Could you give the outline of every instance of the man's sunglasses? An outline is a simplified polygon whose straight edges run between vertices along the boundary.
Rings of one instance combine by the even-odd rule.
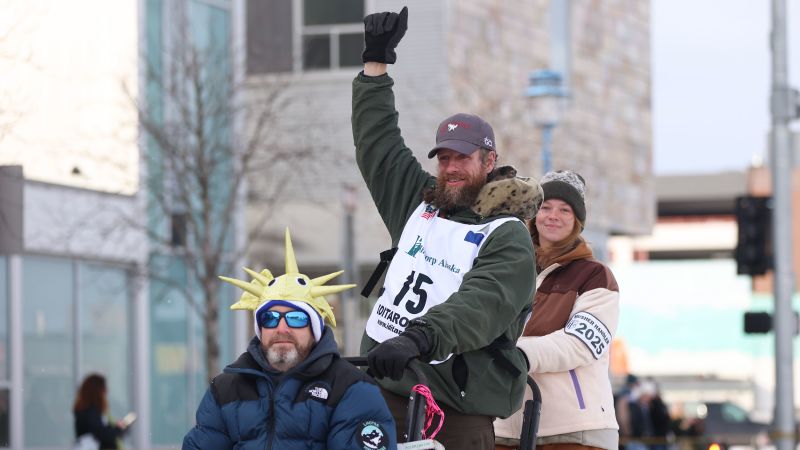
[[[309,325],[310,320],[308,314],[302,311],[296,311],[280,312],[272,310],[265,311],[261,311],[258,315],[258,323],[260,327],[267,328],[276,328],[280,322],[281,318],[285,318],[286,324],[291,328],[303,328]]]

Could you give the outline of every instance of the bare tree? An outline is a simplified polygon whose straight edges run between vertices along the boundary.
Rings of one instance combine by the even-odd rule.
[[[203,322],[205,349],[205,369],[209,379],[220,372],[219,317],[221,283],[217,275],[234,273],[234,264],[244,256],[243,248],[237,248],[233,236],[247,199],[258,201],[262,217],[249,218],[248,240],[261,233],[272,206],[286,184],[290,171],[286,169],[311,156],[311,150],[274,133],[281,112],[289,100],[286,94],[287,81],[276,81],[260,91],[258,97],[245,95],[246,85],[233,77],[234,51],[217,43],[229,41],[210,36],[207,45],[197,42],[184,22],[171,38],[172,42],[160,55],[149,55],[143,62],[146,69],[146,88],[137,104],[140,128],[146,141],[142,161],[146,171],[142,189],[146,191],[149,222],[146,227],[154,253],[181,260],[188,280],[175,280],[163,275],[168,272],[162,264],[151,263],[147,275],[179,291]],[[245,195],[245,181],[257,173],[256,189]]]
[[[31,60],[31,55],[28,43],[23,39],[29,35],[32,26],[31,11],[25,8],[25,4],[21,2],[6,4],[0,1],[0,8],[4,13],[0,20],[0,66],[6,75],[4,82],[0,82],[0,141],[11,133],[13,126],[21,119],[24,109],[16,95],[19,86],[8,80],[19,79],[18,68],[39,69]]]

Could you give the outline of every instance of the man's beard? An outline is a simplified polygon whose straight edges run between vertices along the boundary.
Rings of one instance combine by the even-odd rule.
[[[432,193],[432,200],[427,202],[446,212],[449,212],[468,207],[473,205],[481,189],[486,183],[486,178],[484,174],[480,174],[478,176],[466,178],[465,183],[462,187],[448,187],[446,176],[441,175],[437,178],[437,182],[435,188]]]
[[[311,345],[301,346],[291,335],[275,335],[265,346],[267,359],[271,367],[281,372],[284,372],[296,366],[307,357],[310,352]],[[287,349],[285,344],[280,347],[275,346],[274,342],[278,340],[284,341],[289,340],[295,345]]]

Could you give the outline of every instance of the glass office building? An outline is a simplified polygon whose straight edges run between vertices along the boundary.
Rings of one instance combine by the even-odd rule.
[[[167,216],[152,203],[146,175],[162,176],[167,187],[172,175],[152,159],[152,143],[139,141],[139,146],[111,150],[142,152],[153,166],[141,167],[138,191],[121,194],[107,193],[127,190],[105,185],[95,190],[91,179],[82,187],[68,187],[72,178],[58,179],[38,170],[29,160],[15,161],[40,182],[19,177],[23,186],[16,210],[5,211],[4,192],[0,192],[0,224],[12,215],[25,216],[20,248],[10,251],[2,246],[9,233],[0,225],[0,449],[61,449],[71,447],[74,440],[72,407],[78,385],[87,374],[97,371],[107,377],[110,414],[118,418],[133,410],[140,416],[127,439],[129,448],[176,448],[194,421],[195,410],[207,386],[203,321],[197,311],[190,307],[180,290],[199,291],[183,257],[185,248],[166,248],[147,236],[175,232],[173,219],[192,212],[184,209]],[[223,0],[142,0],[126,5],[138,10],[137,36],[127,39],[111,36],[107,45],[130,44],[139,46],[128,53],[139,56],[136,90],[151,117],[168,115],[176,110],[157,83],[148,83],[147,74],[156,67],[175,63],[165,52],[176,39],[168,34],[179,23],[187,24],[185,37],[197,48],[210,49],[216,56],[200,69],[214,79],[229,83],[230,69],[231,2]],[[228,308],[234,289],[225,289],[219,307],[220,364],[224,366],[234,359],[232,316]],[[223,116],[206,124],[217,142],[230,139],[228,120]],[[230,181],[221,176],[213,182],[224,190]],[[126,33],[130,30],[103,28],[103,32]],[[53,93],[70,91],[62,85],[52,87]],[[0,147],[0,165],[9,164]],[[89,161],[82,165],[85,174],[91,175]],[[126,14],[127,20],[136,21],[137,14]],[[152,266],[164,270],[154,277]],[[43,131],[41,139],[56,139]],[[77,50],[79,42],[64,45]]]
[[[205,348],[202,318],[186,299],[187,291],[196,299],[201,298],[196,271],[186,264],[201,264],[197,259],[185,258],[186,251],[195,241],[188,236],[186,220],[201,224],[200,211],[194,209],[194,198],[187,201],[178,185],[196,180],[174,172],[182,170],[175,163],[174,156],[154,139],[147,139],[142,150],[146,155],[145,195],[149,231],[161,245],[153,245],[148,258],[148,266],[163,276],[149,279],[149,319],[150,441],[154,447],[176,445],[193,424],[196,409],[208,384],[204,362]],[[221,163],[206,181],[223,206],[231,185],[230,138],[229,113],[231,66],[230,58],[231,21],[230,2],[215,0],[147,0],[144,28],[146,72],[143,79],[149,119],[166,124],[163,130],[190,135],[187,152],[199,154],[218,151]],[[233,360],[231,317],[228,298],[223,295],[219,307],[220,369]],[[197,88],[202,91],[197,98],[174,91],[176,77],[189,90]],[[206,131],[198,138],[195,123],[180,116],[183,110],[190,110]],[[223,220],[224,214],[212,207],[208,213]],[[198,145],[200,139],[214,143],[206,146]],[[233,296],[233,290],[225,288],[223,292]],[[195,110],[214,107],[214,112]],[[211,227],[221,226],[212,220]]]

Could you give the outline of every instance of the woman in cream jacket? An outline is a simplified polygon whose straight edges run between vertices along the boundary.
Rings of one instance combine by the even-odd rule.
[[[616,280],[608,268],[593,258],[592,252],[581,235],[586,219],[585,198],[585,184],[583,178],[571,171],[548,172],[541,180],[545,200],[529,228],[536,249],[537,289],[533,302],[532,314],[517,345],[526,354],[530,367],[529,372],[542,392],[542,407],[537,442],[537,450],[617,449],[619,439],[609,372],[609,348],[618,323],[619,295]],[[518,449],[523,414],[521,410],[509,418],[495,420],[497,450]]]

